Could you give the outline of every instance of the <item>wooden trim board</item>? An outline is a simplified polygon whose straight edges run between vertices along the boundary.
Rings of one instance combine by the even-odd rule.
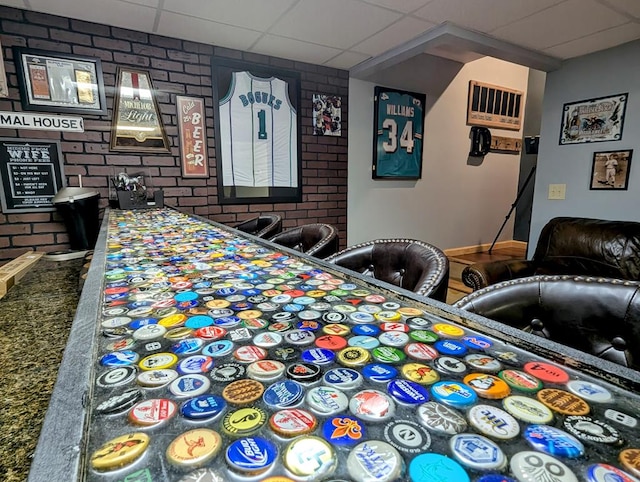
[[[45,253],[43,252],[39,252],[29,251],[0,267],[0,298],[4,296],[11,287],[18,282]]]
[[[461,255],[485,252],[491,247],[491,243],[488,243],[479,245],[456,248],[446,249],[443,252],[449,257],[453,257]],[[511,240],[503,241],[498,242],[494,245],[494,249],[507,248],[522,248],[526,250],[527,246],[526,242]]]

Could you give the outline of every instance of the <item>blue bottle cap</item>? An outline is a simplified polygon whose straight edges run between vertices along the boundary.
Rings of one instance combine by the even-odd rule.
[[[204,340],[199,338],[186,338],[188,339],[181,340],[173,345],[172,344],[171,351],[176,354],[181,355],[190,354],[198,352],[204,344]]]
[[[194,329],[198,329],[204,327],[213,325],[215,323],[211,317],[204,315],[197,315],[187,319],[184,326]]]
[[[180,292],[175,295],[174,297],[175,301],[179,303],[192,301],[197,299],[199,295],[196,293],[192,291],[183,291],[185,292]]]
[[[429,400],[429,394],[427,389],[419,384],[408,380],[400,379],[396,379],[389,382],[387,386],[388,391],[398,402],[412,405],[424,403]]]
[[[363,381],[363,377],[358,371],[348,368],[335,368],[326,372],[324,376],[324,382],[328,385],[340,389],[346,390],[359,387]]]
[[[233,349],[233,343],[229,340],[217,340],[207,345],[203,348],[201,353],[208,356],[217,357],[222,357],[230,353]]]
[[[135,330],[143,326],[151,324],[156,324],[158,323],[158,319],[154,318],[150,318],[146,317],[148,318],[141,318],[133,320],[128,326],[130,328],[134,330]]]
[[[598,463],[588,467],[587,472],[588,482],[635,482],[637,479],[617,468],[608,464]]]
[[[328,349],[322,348],[313,348],[302,351],[301,358],[303,362],[311,363],[319,365],[324,365],[333,362],[336,356],[334,352]]]
[[[245,473],[259,473],[268,469],[274,463],[277,458],[278,452],[276,445],[268,440],[260,437],[246,437],[235,441],[226,449],[226,460],[230,467],[234,470]]]
[[[464,345],[471,349],[484,350],[490,348],[494,343],[492,340],[486,337],[478,335],[465,335],[461,340]]]
[[[473,405],[477,400],[477,394],[469,387],[457,381],[444,380],[436,383],[431,387],[431,394],[435,400],[450,406],[458,408],[464,408]]]
[[[349,415],[341,415],[328,418],[322,426],[322,436],[333,445],[338,446],[354,446],[366,437],[366,427],[361,421],[354,417]]]
[[[370,381],[377,382],[386,382],[397,377],[399,371],[394,367],[390,365],[381,363],[374,363],[366,365],[362,368],[362,374],[364,378]]]
[[[187,374],[200,373],[204,373],[208,372],[212,369],[213,365],[213,358],[209,356],[199,354],[197,355],[190,356],[180,361],[177,366],[177,371],[183,375]]]
[[[462,464],[470,468],[478,470],[500,470],[506,465],[507,459],[504,453],[496,443],[485,437],[480,435],[469,433],[461,433],[453,436],[448,443],[454,457]]]
[[[365,335],[352,336],[354,337],[349,338],[348,343],[349,346],[355,346],[363,348],[367,350],[370,350],[380,345],[380,340],[374,337]]]
[[[462,343],[458,341],[445,339],[434,342],[434,346],[442,355],[459,356],[466,354],[468,350],[466,346]]]
[[[446,456],[434,453],[425,453],[417,456],[411,460],[409,467],[409,474],[411,482],[439,482],[443,481],[452,482],[470,482],[469,476],[460,464]]]
[[[215,318],[214,323],[216,325],[224,328],[228,328],[233,327],[241,323],[242,320],[236,316],[231,315],[229,316],[224,316]],[[221,311],[226,309],[220,310],[212,310],[208,313],[211,314],[211,311]],[[233,313],[233,310],[229,310],[230,313]]]
[[[119,351],[105,354],[100,359],[100,364],[104,366],[121,366],[130,365],[137,362],[140,356],[135,352],[131,350],[123,350]]]
[[[487,474],[476,480],[478,481],[475,482],[518,482],[514,479],[500,474]]]
[[[355,335],[375,337],[380,333],[380,329],[376,325],[370,324],[360,324],[353,327],[352,332]]]
[[[300,384],[292,380],[283,380],[270,385],[265,391],[263,395],[264,402],[271,407],[280,408],[284,408],[293,406],[302,399],[304,390]]]
[[[214,395],[201,395],[189,399],[184,402],[180,408],[181,414],[186,418],[194,420],[199,420],[213,418],[221,413],[227,405],[226,401],[221,397]]]
[[[577,439],[571,435],[559,429],[546,425],[529,425],[525,430],[523,434],[528,443],[534,448],[540,451],[554,456],[570,458],[577,458],[584,454],[584,445]]]

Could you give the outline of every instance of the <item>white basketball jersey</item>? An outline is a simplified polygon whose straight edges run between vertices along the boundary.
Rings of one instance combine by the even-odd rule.
[[[220,136],[224,186],[281,187],[298,187],[297,132],[297,114],[289,100],[287,82],[277,78],[260,78],[244,71],[232,73],[232,80],[228,93],[219,103],[220,127]]]

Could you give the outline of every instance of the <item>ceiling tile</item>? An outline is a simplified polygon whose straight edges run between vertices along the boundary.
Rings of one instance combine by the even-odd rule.
[[[544,49],[583,37],[590,34],[627,23],[629,19],[592,0],[569,0],[542,12],[531,16],[491,32],[492,36],[527,47],[538,49]]]
[[[337,48],[347,49],[383,29],[398,19],[401,15],[394,12],[355,0],[301,0],[278,21],[269,32],[273,34]]]
[[[619,10],[627,13],[639,19],[640,19],[640,2],[637,0],[606,0],[606,3]]]
[[[258,53],[316,64],[321,64],[340,53],[339,49],[322,46],[287,38],[280,37],[273,35],[265,35],[252,47],[250,51]]]
[[[435,0],[412,14],[437,24],[449,21],[461,26],[484,32],[488,32],[492,30],[528,16],[534,13],[559,3],[565,0],[484,0],[480,1],[460,0]]]
[[[431,28],[435,26],[435,24],[410,17],[406,17],[355,46],[352,50],[370,55],[377,55],[387,51],[416,37]]]
[[[157,8],[159,4],[160,0],[123,0],[129,3],[130,3],[142,5]]]
[[[405,13],[409,13],[419,8],[432,1],[433,0],[361,0],[368,3],[384,7]]]
[[[202,19],[166,12],[161,12],[157,33],[163,35],[225,47],[246,50],[258,39],[260,33],[255,31],[226,25]]]
[[[146,32],[152,32],[156,9],[117,0],[83,0],[80,9],[77,0],[29,0],[29,3],[34,10],[77,19]]]
[[[175,13],[179,13],[198,18],[206,19],[225,24],[238,26],[255,30],[266,30],[293,4],[295,0],[244,0],[240,1],[218,0],[164,0],[163,10]]]
[[[624,25],[586,36],[576,40],[555,46],[545,50],[545,53],[564,59],[571,58],[617,46],[640,38],[640,25],[631,22]]]
[[[23,0],[0,0],[0,5],[25,9],[27,8]]]
[[[371,57],[364,54],[349,51],[345,51],[336,57],[324,63],[324,65],[335,68],[347,70],[364,61]]]

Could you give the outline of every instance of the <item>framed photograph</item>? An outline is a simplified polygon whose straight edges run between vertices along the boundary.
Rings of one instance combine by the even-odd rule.
[[[177,96],[176,101],[178,119],[182,172],[182,177],[209,178],[209,170],[207,152],[207,142],[205,122],[205,108],[204,99],[195,97]]]
[[[595,152],[593,158],[591,178],[590,190],[628,190],[628,185],[630,168],[633,150],[630,149],[626,150]]]
[[[628,93],[597,98],[564,104],[562,118],[559,144],[561,145],[591,142],[614,141],[621,139],[627,102]]]
[[[116,76],[116,91],[111,129],[110,149],[114,151],[170,153],[170,145],[164,128],[155,96],[149,72],[141,70],[119,67]]]
[[[35,111],[62,112],[81,114],[105,115],[107,113],[101,63],[100,59],[45,51],[14,47],[14,57],[16,64],[23,110]]]
[[[221,204],[239,204],[289,202],[300,202],[302,198],[301,133],[301,77],[299,72],[248,62],[214,57],[212,63],[214,94],[216,141],[216,158],[218,189],[218,199]]]
[[[341,136],[341,132],[342,112],[341,114],[342,99],[340,96],[336,96],[317,94],[313,94],[312,98],[313,102],[313,135],[326,136]]]
[[[513,130],[520,130],[522,123],[524,93],[521,91],[495,85],[472,80],[469,86],[467,118],[467,125],[490,127]]]
[[[376,86],[374,97],[374,155],[372,173],[373,179],[386,179],[409,180],[421,178],[422,162],[425,94],[404,91]]]

